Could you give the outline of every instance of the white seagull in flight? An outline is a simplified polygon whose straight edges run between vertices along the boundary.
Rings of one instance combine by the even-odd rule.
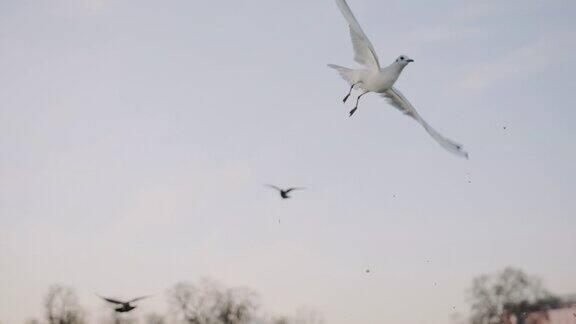
[[[449,151],[463,157],[468,158],[468,153],[463,150],[463,146],[445,137],[436,131],[427,123],[422,118],[402,93],[393,86],[403,70],[413,60],[405,55],[399,56],[393,63],[386,67],[381,68],[377,55],[371,43],[363,31],[345,0],[336,0],[337,5],[347,21],[349,26],[353,47],[355,54],[355,61],[366,67],[363,69],[351,69],[331,64],[327,65],[337,70],[340,74],[351,86],[349,92],[343,100],[345,103],[354,88],[364,90],[357,98],[355,107],[350,112],[351,117],[357,109],[359,99],[364,95],[370,92],[378,93],[383,97],[387,99],[390,104],[398,109],[405,114],[413,118],[424,127],[425,130],[443,147]]]

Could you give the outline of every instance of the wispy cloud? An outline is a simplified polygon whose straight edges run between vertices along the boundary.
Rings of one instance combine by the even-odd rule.
[[[485,32],[483,29],[448,25],[442,26],[429,26],[411,31],[406,37],[412,42],[416,44],[423,43],[435,43],[459,40],[478,36]]]
[[[509,1],[505,2],[499,1],[480,1],[470,1],[465,3],[455,12],[454,17],[459,20],[467,21],[481,19],[487,16],[510,14],[511,15],[539,10],[544,6],[549,6],[563,1],[557,0],[546,1],[542,0],[526,1]]]
[[[526,77],[533,76],[547,68],[565,63],[566,60],[576,55],[576,41],[574,41],[576,35],[572,33],[566,33],[553,36],[547,35],[518,48],[514,49],[495,59],[487,62],[476,65],[467,72],[464,79],[458,80],[454,86],[458,88],[476,92],[481,92],[491,86],[497,85],[504,81],[520,77]]]

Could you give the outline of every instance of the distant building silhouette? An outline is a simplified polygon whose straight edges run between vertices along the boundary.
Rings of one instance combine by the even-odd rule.
[[[533,304],[523,303],[515,305],[507,305],[504,310],[503,319],[503,324],[574,324],[576,321],[576,296],[553,300],[543,300]]]

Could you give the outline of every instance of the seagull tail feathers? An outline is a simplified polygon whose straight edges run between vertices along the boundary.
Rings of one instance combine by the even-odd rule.
[[[328,67],[332,68],[338,71],[338,72],[344,80],[345,80],[350,84],[356,83],[355,82],[355,71],[351,69],[337,65],[332,64],[328,64]]]

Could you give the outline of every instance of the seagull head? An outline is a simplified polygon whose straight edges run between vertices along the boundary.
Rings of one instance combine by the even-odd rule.
[[[405,55],[401,55],[396,59],[395,63],[400,65],[403,67],[407,65],[412,62],[414,62],[414,60]]]

